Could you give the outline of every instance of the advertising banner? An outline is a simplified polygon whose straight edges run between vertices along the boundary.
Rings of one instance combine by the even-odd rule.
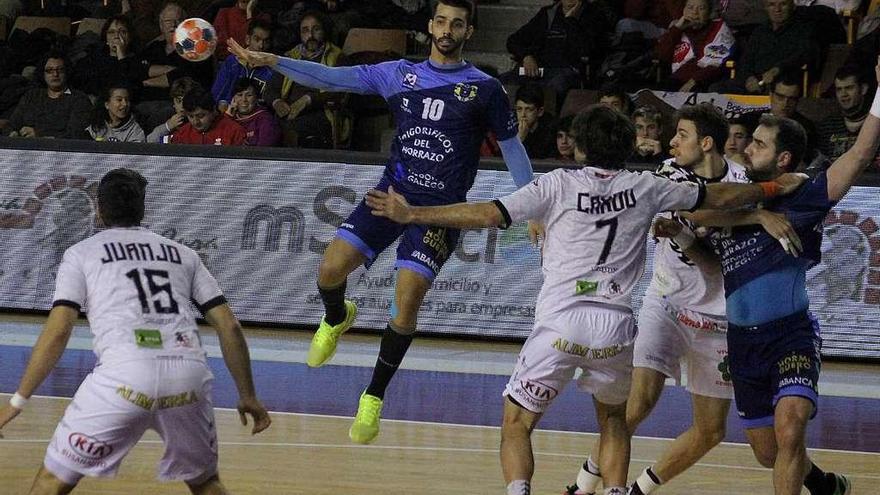
[[[219,282],[237,315],[244,321],[315,326],[323,313],[315,282],[320,257],[340,223],[381,176],[382,166],[311,162],[10,150],[4,150],[0,161],[0,308],[48,310],[50,306],[58,264],[65,249],[95,232],[95,199],[97,183],[107,170],[123,166],[139,170],[148,180],[145,227],[196,250]],[[536,295],[541,283],[539,252],[528,243],[525,223],[506,230],[492,229],[464,231],[451,259],[440,272],[422,307],[418,329],[425,332],[525,339],[532,326]],[[812,307],[822,323],[826,355],[880,357],[880,239],[875,188],[855,187],[828,218],[824,242],[825,262],[808,273]],[[368,272],[361,267],[348,278],[348,295],[359,305],[358,327],[381,329],[387,322],[393,296],[395,243],[381,255]],[[468,199],[489,200],[515,190],[507,171],[480,170]],[[650,275],[651,240],[649,244],[648,268],[634,298],[636,311]]]

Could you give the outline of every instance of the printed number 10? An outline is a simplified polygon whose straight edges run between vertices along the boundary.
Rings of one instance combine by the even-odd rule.
[[[439,121],[442,116],[444,108],[444,101],[440,99],[426,98],[422,100],[423,104],[423,112],[421,117],[424,119],[429,119],[435,121]]]

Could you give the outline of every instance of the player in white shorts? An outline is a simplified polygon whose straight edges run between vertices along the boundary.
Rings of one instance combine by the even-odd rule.
[[[654,174],[621,170],[624,160],[631,155],[635,144],[635,129],[627,117],[610,108],[593,105],[575,119],[572,127],[578,161],[587,165],[581,170],[557,169],[512,194],[492,202],[413,208],[396,192],[368,191],[367,202],[375,214],[400,222],[463,228],[508,226],[513,222],[531,219],[546,226],[543,259],[544,282],[537,301],[535,326],[520,354],[516,368],[506,388],[500,457],[509,495],[529,495],[534,466],[530,435],[546,408],[580,368],[584,370],[579,382],[580,388],[593,394],[603,452],[601,461],[606,483],[605,494],[624,494],[629,460],[629,435],[625,423],[626,401],[629,391],[634,324],[630,307],[631,291],[643,272],[646,234],[656,212],[700,207],[725,208],[763,200],[766,190],[779,187],[789,191],[804,179],[791,176],[771,185],[715,184],[706,187],[692,182],[675,182]]]
[[[659,399],[667,376],[681,382],[681,364],[685,363],[687,371],[687,389],[692,395],[693,424],[675,439],[655,463],[644,470],[631,488],[631,495],[646,495],[693,465],[724,438],[728,412],[733,393],[727,366],[727,326],[722,275],[714,262],[710,266],[717,267],[710,273],[699,268],[700,260],[691,260],[681,251],[695,241],[686,234],[677,242],[667,237],[658,238],[654,256],[653,275],[638,316],[638,332],[634,347],[632,387],[627,406],[627,425],[631,434],[650,413]],[[725,159],[723,153],[729,126],[722,113],[710,103],[683,107],[677,115],[676,133],[670,143],[675,159],[664,161],[656,173],[674,181],[706,184],[714,182],[749,183],[742,165]],[[602,477],[592,455],[584,464],[574,485],[567,488],[566,495],[593,494]],[[688,227],[685,233],[699,232],[684,213],[668,212],[660,215]]]
[[[253,434],[264,430],[271,422],[267,412],[255,395],[247,346],[240,328],[217,283],[193,250],[142,228],[146,180],[134,170],[116,169],[103,176],[98,189],[98,214],[109,228],[67,249],[58,271],[53,306],[18,388],[7,406],[0,408],[0,429],[20,413],[31,395],[51,372],[66,346],[80,310],[86,308],[98,364],[80,386],[57,427],[30,494],[69,494],[83,476],[114,477],[124,457],[148,428],[157,431],[163,440],[166,450],[159,464],[159,479],[184,481],[193,494],[228,494],[218,477],[217,439],[211,397],[212,374],[206,362],[190,300],[195,301],[207,321],[217,330],[223,355],[240,395],[238,409],[244,425],[247,413],[253,417]]]

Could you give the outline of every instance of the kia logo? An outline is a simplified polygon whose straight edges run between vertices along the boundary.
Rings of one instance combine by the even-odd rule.
[[[549,401],[553,399],[558,395],[558,391],[554,388],[537,381],[526,380],[522,380],[521,385],[524,391],[532,398],[538,401]]]
[[[111,454],[113,450],[112,446],[104,442],[84,434],[74,432],[69,437],[69,445],[80,455],[87,458],[96,459],[101,459]]]

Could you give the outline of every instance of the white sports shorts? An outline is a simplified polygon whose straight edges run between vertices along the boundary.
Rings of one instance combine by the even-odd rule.
[[[577,369],[581,369],[582,373],[578,380],[578,388],[593,395],[597,401],[614,406],[627,400],[631,382],[633,340],[635,336],[634,318],[628,310],[595,304],[585,304],[575,309],[536,320],[534,327],[519,355],[517,364],[503,394],[510,397],[527,410],[537,413],[543,413],[553,400],[574,377]]]
[[[217,473],[218,450],[211,394],[213,376],[204,360],[175,357],[144,359],[110,365],[99,365],[83,381],[55,431],[44,460],[44,466],[66,484],[76,484],[83,476],[114,477],[123,459],[148,428],[155,430],[164,441],[165,451],[158,467],[158,477],[162,480],[176,480],[200,483]]]
[[[687,374],[687,390],[693,394],[730,400],[734,396],[728,368],[727,335],[727,322],[725,318],[692,311],[673,305],[659,297],[645,296],[638,318],[638,332],[635,343],[633,362],[634,367],[651,368],[681,383],[681,362],[686,362]]]

